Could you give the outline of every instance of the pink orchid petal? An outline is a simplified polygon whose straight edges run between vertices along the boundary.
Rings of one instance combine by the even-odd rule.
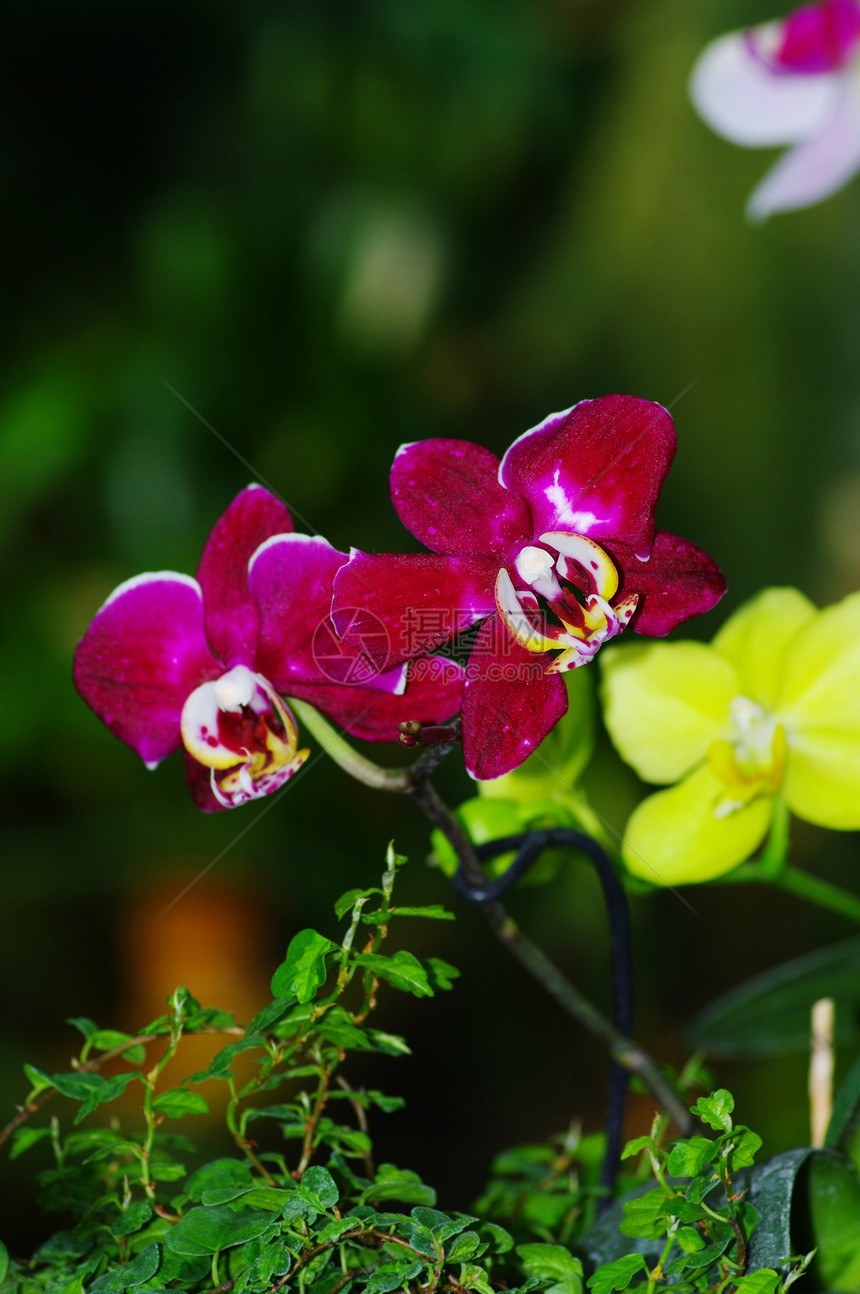
[[[294,684],[289,694],[312,704],[352,736],[367,741],[399,741],[399,723],[413,719],[426,724],[444,723],[460,710],[465,675],[463,669],[452,661],[436,657],[425,657],[410,663],[406,688],[402,695],[395,695],[366,687],[314,684]]]
[[[202,591],[195,580],[171,571],[141,575],[118,586],[99,611],[76,649],[73,680],[81,696],[115,736],[125,742],[152,766],[181,746],[180,717],[186,698],[203,682],[217,678],[223,670],[210,651],[204,631]]]
[[[779,74],[770,69],[754,43],[761,28],[749,35],[738,31],[719,38],[705,47],[694,68],[689,87],[692,101],[700,115],[713,130],[732,142],[748,147],[771,146],[801,141],[819,133],[833,114],[840,98],[842,77],[838,74],[813,76]]]
[[[480,554],[498,556],[502,561],[513,547],[528,542],[533,536],[532,520],[528,508],[522,499],[503,488],[498,479],[499,459],[481,446],[466,441],[450,439],[435,439],[402,446],[395,458],[391,474],[391,496],[402,523],[433,552],[452,555]]]
[[[676,436],[670,415],[658,404],[634,397],[614,395],[582,402],[564,413],[553,415],[515,441],[502,460],[499,477],[506,488],[525,497],[531,506],[537,535],[547,531],[562,531],[585,535],[600,543],[609,538],[631,546],[639,557],[647,557],[653,540],[655,503],[675,450]]]
[[[530,653],[512,638],[497,615],[492,615],[481,627],[469,661],[462,713],[464,756],[467,771],[478,780],[497,778],[519,766],[540,743],[568,710],[567,688],[560,675],[545,672],[552,659],[547,653]]]
[[[707,554],[687,540],[667,532],[657,531],[649,561],[642,562],[621,545],[607,544],[607,550],[615,562],[621,578],[619,594],[615,600],[634,594],[638,595],[638,603],[630,623],[637,633],[649,636],[664,636],[680,623],[713,607],[726,591],[726,581],[720,569]]]
[[[807,74],[826,72],[844,67],[855,56],[860,38],[860,7],[855,0],[824,0],[824,2],[803,6],[787,16],[782,25],[781,40],[774,61],[780,67]]]
[[[390,554],[370,555],[354,551],[349,562],[335,576],[332,616],[337,633],[358,647],[381,671],[436,649],[495,609],[494,583],[500,566],[496,558],[420,554]]]
[[[330,615],[335,573],[349,560],[321,537],[291,534],[271,537],[255,552],[249,565],[249,584],[259,616],[259,633],[256,666],[280,691],[288,691],[294,682],[308,683],[361,685],[401,692],[406,681],[403,672],[381,676],[358,648],[341,640],[335,632]]]
[[[852,178],[860,168],[860,87],[852,77],[845,76],[842,97],[827,127],[816,137],[799,144],[785,154],[767,174],[750,199],[746,210],[752,220],[761,220],[778,211],[792,210],[810,205],[834,193]]]
[[[272,535],[293,531],[293,524],[287,508],[265,489],[252,484],[236,497],[215,525],[204,548],[196,575],[204,595],[206,632],[213,649],[227,667],[240,663],[253,664],[257,640],[257,613],[249,591],[247,575],[248,562],[257,548]]]
[[[205,812],[221,812],[226,806],[219,802],[211,790],[211,770],[198,762],[187,751],[183,750],[183,755],[186,779],[194,802],[197,808]]]

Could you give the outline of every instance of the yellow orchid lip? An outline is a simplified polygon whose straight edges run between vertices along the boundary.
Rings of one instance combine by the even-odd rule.
[[[778,792],[784,777],[787,754],[786,730],[757,703],[744,696],[735,696],[730,705],[730,718],[732,726],[732,738],[712,741],[707,749],[707,764],[713,775],[727,789],[714,808],[715,817],[721,818],[747,805],[759,795],[773,795]]]
[[[181,729],[183,743],[191,756],[210,770],[210,783],[213,795],[224,808],[233,807],[270,793],[284,783],[304,763],[309,750],[297,751],[298,731],[293,715],[267,680],[244,665],[237,665],[214,681],[202,684],[189,695],[182,710]]]

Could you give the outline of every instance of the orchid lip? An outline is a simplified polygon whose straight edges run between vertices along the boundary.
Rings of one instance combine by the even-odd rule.
[[[202,684],[187,698],[181,716],[182,739],[188,753],[210,771],[210,783],[213,795],[222,807],[232,807],[270,793],[284,783],[303,763],[309,752],[297,750],[297,728],[292,714],[267,680],[244,665],[237,665],[213,681]]]

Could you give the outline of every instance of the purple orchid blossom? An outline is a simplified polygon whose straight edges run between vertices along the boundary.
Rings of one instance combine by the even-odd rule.
[[[639,634],[662,636],[680,622],[713,606],[725,590],[724,577],[710,558],[688,541],[654,528],[654,506],[675,450],[675,430],[667,411],[650,401],[618,395],[584,402],[550,417],[515,441],[501,461],[486,449],[466,441],[437,439],[401,447],[391,473],[391,497],[402,521],[433,553],[404,555],[354,553],[336,575],[332,618],[339,632],[366,652],[377,669],[387,669],[433,649],[483,620],[469,660],[462,710],[464,753],[467,770],[478,779],[496,778],[522,763],[568,709],[563,672],[591,660],[601,645],[631,623]],[[367,627],[384,624],[385,636],[369,637]]]
[[[73,678],[82,697],[114,734],[136,751],[151,769],[176,749],[184,748],[187,777],[196,803],[205,811],[233,807],[276,791],[304,763],[309,751],[298,749],[297,725],[283,695],[309,702],[354,736],[371,741],[396,741],[401,721],[443,722],[459,710],[463,684],[462,672],[450,662],[432,658],[380,672],[371,669],[358,649],[338,640],[329,617],[334,575],[348,559],[322,539],[294,533],[289,511],[262,487],[253,485],[240,493],[216,524],[204,549],[195,579],[169,571],[141,575],[118,586],[101,608],[77,648]]]
[[[752,220],[761,220],[775,212],[808,206],[839,190],[860,168],[860,2],[856,0],[826,0],[791,11],[784,19],[720,37],[706,47],[695,66],[690,83],[691,100],[704,120],[718,133],[737,144],[750,147],[792,145],[751,195],[747,210]]]

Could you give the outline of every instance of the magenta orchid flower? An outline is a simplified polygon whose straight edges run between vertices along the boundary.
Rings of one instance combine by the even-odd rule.
[[[751,219],[760,220],[775,212],[808,206],[839,190],[860,168],[860,2],[856,0],[824,0],[792,11],[784,19],[720,37],[706,46],[693,71],[690,86],[692,100],[703,119],[717,132],[733,142],[749,147],[791,145],[754,191],[746,208]]]
[[[204,549],[195,579],[169,571],[141,575],[120,585],[105,602],[76,649],[74,680],[82,697],[114,734],[136,751],[151,769],[176,749],[184,748],[187,776],[197,805],[206,810],[233,807],[276,791],[302,765],[309,751],[298,749],[297,725],[283,695],[310,702],[352,735],[371,741],[397,740],[401,721],[443,722],[459,710],[463,683],[462,672],[450,662],[430,659],[378,673],[357,649],[337,639],[329,616],[335,572],[348,560],[321,538],[293,533],[290,512],[266,490],[253,485],[239,494],[217,523]]]
[[[391,473],[391,497],[402,521],[433,553],[404,555],[354,553],[336,577],[332,617],[338,631],[365,651],[377,669],[387,669],[436,648],[482,620],[469,662],[461,712],[466,767],[476,779],[496,778],[521,764],[568,709],[563,673],[591,660],[601,645],[631,623],[638,633],[661,637],[681,621],[714,605],[726,588],[722,574],[707,555],[684,539],[654,529],[654,506],[675,450],[675,431],[667,411],[650,401],[618,395],[584,402],[550,417],[515,441],[501,461],[486,449],[462,440],[436,439],[404,446],[398,451]],[[386,634],[371,637],[367,629],[381,622]]]

